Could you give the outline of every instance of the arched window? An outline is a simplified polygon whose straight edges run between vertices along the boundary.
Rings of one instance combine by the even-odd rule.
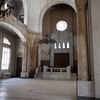
[[[65,49],[65,43],[63,42],[62,48]]]
[[[67,48],[69,48],[69,42],[67,42]]]
[[[54,49],[57,49],[57,43],[54,44]]]
[[[61,43],[58,43],[58,49],[61,49]]]
[[[8,70],[9,69],[10,61],[11,51],[9,47],[3,46],[2,55],[1,69],[2,70]],[[11,44],[7,38],[4,38],[3,41],[3,43],[10,45],[11,45]]]

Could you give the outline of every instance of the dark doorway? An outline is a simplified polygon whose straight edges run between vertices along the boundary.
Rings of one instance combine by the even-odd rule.
[[[54,53],[54,67],[63,67],[64,68],[68,66],[69,64],[69,53]]]
[[[50,61],[45,60],[41,60],[41,70],[43,73],[43,67],[44,65],[49,67],[50,65]]]
[[[17,69],[16,76],[19,77],[20,77],[20,75],[22,68],[22,57],[17,57]]]

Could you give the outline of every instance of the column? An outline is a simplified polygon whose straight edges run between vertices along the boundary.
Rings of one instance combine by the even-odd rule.
[[[86,30],[86,12],[85,12],[87,0],[76,0],[77,10],[77,17],[78,29],[77,27],[78,31],[77,37],[78,41],[77,43],[78,51],[78,80],[88,80],[88,66],[87,51],[87,38],[86,33],[87,35]]]
[[[28,76],[27,71],[27,63],[26,59],[27,53],[26,54],[27,50],[27,44],[23,42],[22,41],[22,45],[23,55],[22,60],[23,58],[22,63],[22,68],[21,77],[27,77]]]

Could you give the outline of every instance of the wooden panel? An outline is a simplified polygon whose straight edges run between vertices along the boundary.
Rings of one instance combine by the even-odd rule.
[[[67,67],[69,64],[69,53],[55,53],[54,56],[54,67]]]
[[[22,57],[17,57],[17,67],[16,76],[19,77],[20,77],[20,75],[22,68]]]

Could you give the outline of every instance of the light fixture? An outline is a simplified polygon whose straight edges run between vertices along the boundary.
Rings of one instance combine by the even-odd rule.
[[[5,16],[9,16],[11,13],[13,9],[14,11],[14,7],[12,7],[9,5],[8,5],[6,1],[8,0],[0,0],[0,18],[5,18]]]
[[[47,34],[43,36],[44,38],[39,40],[38,43],[43,44],[49,44],[53,43],[53,44],[57,42],[55,40],[50,38],[50,35]]]

